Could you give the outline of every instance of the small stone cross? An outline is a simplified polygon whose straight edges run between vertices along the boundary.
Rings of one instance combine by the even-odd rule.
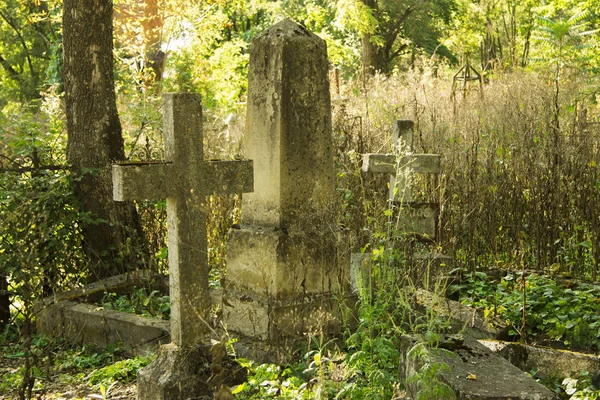
[[[211,304],[209,292],[209,270],[207,254],[207,213],[206,196],[213,194],[242,193],[253,191],[253,164],[251,160],[204,161],[201,100],[199,95],[188,93],[171,93],[163,96],[165,148],[165,162],[113,164],[113,193],[115,201],[167,198],[168,250],[171,312],[171,341],[178,346],[193,346],[205,342],[209,333],[208,316]]]
[[[405,204],[414,205],[414,199],[410,175],[414,173],[431,174],[440,173],[440,156],[436,154],[412,154],[414,122],[409,120],[395,120],[393,128],[393,145],[398,148],[391,154],[382,154],[366,153],[363,158],[363,171],[377,173],[387,173],[391,175],[390,180],[389,199],[390,203],[399,201]],[[411,233],[425,234],[432,238],[435,238],[435,213],[431,208],[427,207],[409,207],[404,211],[409,213],[405,225]]]

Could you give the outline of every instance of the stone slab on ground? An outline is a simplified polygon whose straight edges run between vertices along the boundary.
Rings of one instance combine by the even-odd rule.
[[[100,302],[105,293],[127,294],[135,286],[158,290],[162,293],[169,293],[168,277],[145,270],[107,278],[73,290],[45,298],[36,305],[36,324],[39,332],[49,336],[63,338],[74,344],[92,344],[105,347],[111,344],[121,343],[137,353],[142,353],[156,348],[157,345],[170,343],[170,328],[169,321],[113,310],[106,310],[93,302]],[[221,309],[222,290],[210,289],[211,305]]]
[[[506,360],[491,351],[476,340],[468,336],[442,337],[439,347],[448,351],[440,351],[430,350],[432,361],[446,364],[450,370],[442,372],[441,379],[452,388],[458,399],[473,400],[552,400],[557,398],[554,393],[536,381]],[[423,361],[411,359],[409,352],[417,343],[415,337],[406,335],[401,338],[401,364],[399,370],[400,379],[404,380],[415,373],[423,365]],[[411,398],[415,398],[420,388],[417,384],[409,384],[406,389]]]
[[[545,347],[534,346],[517,343],[494,340],[480,340],[479,342],[492,351],[503,357],[522,370],[526,372],[537,370],[537,374],[541,377],[559,377],[564,378],[581,371],[586,371],[590,373],[590,376],[594,376],[600,372],[600,357],[596,355],[561,350]]]
[[[464,305],[459,302],[448,299],[426,290],[421,289],[417,291],[416,301],[418,305],[435,311],[443,316],[448,316],[451,321],[452,327],[455,332],[463,332],[477,339],[487,339],[491,338],[498,339],[506,339],[508,336],[508,327],[504,321],[497,317],[489,316],[485,319],[482,311]]]
[[[133,314],[110,310],[106,310],[96,305],[64,300],[43,309],[36,316],[38,332],[54,337],[62,337],[75,344],[91,344],[106,347],[110,344],[122,343],[138,354],[153,349],[158,345],[170,342],[169,327],[169,322],[155,318],[148,318]]]

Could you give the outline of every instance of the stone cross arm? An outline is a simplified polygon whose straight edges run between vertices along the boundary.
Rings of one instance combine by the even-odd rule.
[[[392,175],[396,175],[398,169],[402,170],[408,168],[416,173],[433,174],[440,172],[440,155],[436,154],[426,154],[404,155],[399,160],[397,155],[393,154],[386,154],[368,153],[363,155],[363,164],[362,168],[364,172],[383,173],[388,173]]]
[[[179,171],[178,166],[171,162],[146,162],[142,163],[122,163],[113,165],[113,200],[120,201],[167,198],[177,195],[181,174],[186,174],[184,170]],[[200,168],[201,173],[196,181],[189,182],[190,187],[185,189],[200,195],[239,193],[253,192],[253,160],[230,160],[222,161],[212,160],[203,162]]]

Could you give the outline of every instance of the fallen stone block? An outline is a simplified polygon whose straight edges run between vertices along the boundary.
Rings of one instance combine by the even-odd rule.
[[[146,287],[159,290],[164,293],[168,293],[168,276],[161,275],[149,270],[136,270],[128,273],[115,276],[91,283],[82,288],[78,288],[63,292],[57,293],[42,300],[35,306],[40,309],[63,300],[70,300],[89,303],[99,302],[103,297],[105,292],[110,293],[116,293],[120,295],[129,292],[131,288],[135,286]]]
[[[519,369],[481,344],[475,339],[468,336],[451,335],[442,337],[438,346],[428,350],[430,358],[429,363],[441,363],[447,366],[446,370],[442,371],[439,378],[453,390],[457,399],[474,400],[547,400],[556,399],[556,395],[551,391],[524,373]],[[401,380],[408,381],[406,388],[410,398],[417,398],[417,393],[425,388],[423,382],[411,382],[410,377],[420,370],[427,360],[412,357],[411,351],[418,343],[417,339],[413,336],[404,335],[401,339],[401,363],[399,367],[399,375]]]
[[[581,371],[585,371],[589,372],[590,376],[596,376],[600,371],[600,357],[596,355],[561,350],[545,347],[541,347],[509,342],[493,340],[480,340],[479,342],[492,351],[501,356],[525,372],[529,372],[535,369],[540,377],[559,377],[564,378]]]

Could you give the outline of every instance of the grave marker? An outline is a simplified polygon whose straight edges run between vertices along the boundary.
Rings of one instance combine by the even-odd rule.
[[[202,125],[202,111],[200,95],[188,93],[173,93],[163,95],[165,148],[165,162],[113,164],[113,187],[115,201],[167,198],[167,206],[169,278],[171,313],[171,333],[172,345],[162,352],[164,368],[160,369],[159,357],[156,368],[144,380],[140,380],[139,398],[177,398],[188,390],[194,393],[197,389],[192,382],[183,382],[186,357],[178,348],[188,349],[209,344],[210,329],[208,315],[211,305],[209,290],[209,269],[207,256],[206,207],[206,195],[217,194],[249,192],[253,190],[253,163],[249,160],[215,161],[204,161]],[[168,378],[156,380],[156,376],[168,376]],[[185,371],[193,376],[197,371]]]
[[[380,154],[368,153],[363,155],[363,172],[384,173],[390,174],[389,193],[389,206],[397,219],[396,230],[403,235],[425,237],[432,240],[436,238],[437,230],[437,205],[426,203],[419,203],[415,202],[412,179],[414,174],[436,174],[440,172],[440,156],[436,154],[413,154],[413,138],[414,122],[409,120],[396,120],[393,125],[393,136],[392,141],[394,148],[394,153]],[[415,266],[412,273],[415,282],[424,283],[427,287],[436,279],[430,280],[430,273],[437,277],[452,264],[452,259],[442,254],[426,252],[413,252],[409,247],[406,255],[409,266]],[[352,254],[350,267],[353,289],[356,293],[364,284],[371,273],[371,254]]]
[[[427,236],[433,239],[436,235],[436,211],[430,204],[415,204],[412,183],[412,175],[416,173],[425,174],[436,174],[440,172],[440,156],[436,154],[413,154],[413,134],[414,122],[409,120],[396,120],[393,126],[393,139],[394,153],[382,154],[367,153],[363,157],[363,172],[386,173],[390,174],[389,200],[391,205],[395,202],[399,202],[404,206],[398,211],[402,213],[400,231],[407,233],[413,233]]]
[[[440,368],[440,373],[435,377],[451,388],[457,399],[472,400],[553,400],[557,398],[556,394],[504,359],[492,352],[476,340],[467,335],[440,335],[438,345],[426,348],[425,357],[418,357],[419,352],[410,352],[418,343],[418,338],[413,336],[405,335],[400,338],[400,355],[399,376],[401,380],[406,382],[405,387],[409,398],[422,398],[423,393],[418,394],[425,387],[423,379],[407,379],[422,369],[424,363],[432,364],[439,363],[446,365],[449,369]]]
[[[241,228],[231,230],[227,250],[227,270],[224,300],[224,315],[228,330],[241,338],[237,345],[247,344],[247,356],[258,360],[284,361],[293,352],[294,342],[305,342],[311,333],[329,335],[340,328],[335,313],[339,310],[331,295],[343,289],[344,275],[336,251],[337,228],[333,206],[335,197],[335,171],[333,159],[332,122],[328,74],[329,66],[325,41],[291,20],[285,20],[273,26],[253,40],[250,57],[246,132],[242,144],[245,156],[254,160],[256,192],[243,198]]]

